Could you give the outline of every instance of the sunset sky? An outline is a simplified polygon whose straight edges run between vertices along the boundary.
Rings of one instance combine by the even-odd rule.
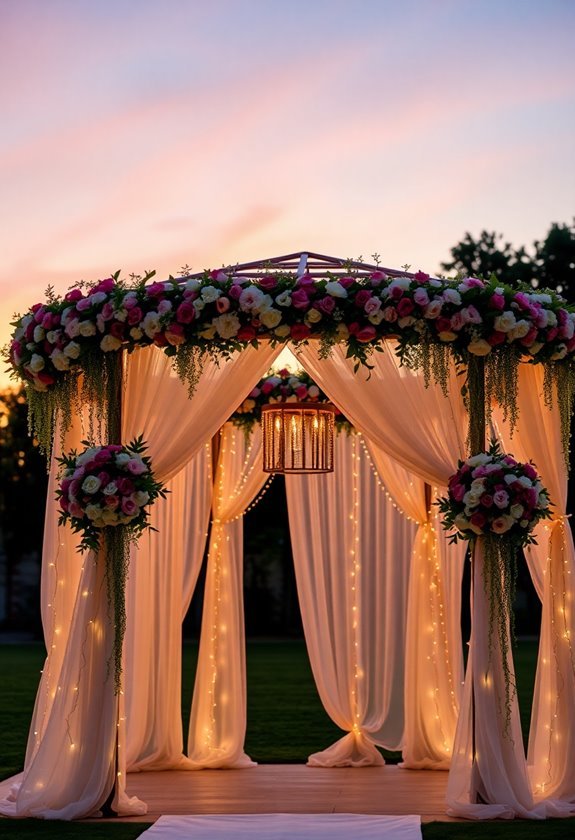
[[[162,278],[187,263],[195,270],[308,249],[335,256],[368,258],[377,251],[387,267],[410,265],[433,273],[465,231],[498,230],[517,246],[543,236],[552,221],[570,222],[575,214],[575,2],[559,0],[191,0],[0,0],[0,259],[0,344],[7,342],[11,316],[41,299],[48,283],[62,293],[79,279],[96,280],[120,268],[125,275],[154,267]]]

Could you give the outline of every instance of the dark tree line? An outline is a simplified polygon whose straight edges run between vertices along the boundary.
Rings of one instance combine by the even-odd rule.
[[[486,278],[493,273],[505,283],[514,285],[518,282],[530,284],[536,288],[550,288],[558,291],[571,301],[575,301],[575,219],[573,224],[552,224],[544,240],[534,242],[532,248],[528,250],[523,246],[516,248],[504,239],[502,235],[494,232],[482,231],[478,238],[474,238],[470,233],[466,233],[462,240],[451,248],[451,259],[441,264],[443,270],[447,272],[455,271]]]

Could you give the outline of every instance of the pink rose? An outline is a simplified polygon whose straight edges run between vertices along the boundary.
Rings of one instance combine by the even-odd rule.
[[[300,310],[306,310],[309,308],[310,304],[309,298],[307,292],[303,289],[299,288],[292,292],[291,298],[293,307]]]
[[[110,475],[106,471],[102,471],[97,474],[97,476],[100,481],[102,486],[107,485],[110,481]]]
[[[484,507],[488,508],[492,507],[493,503],[493,497],[491,494],[485,493],[481,496],[480,500],[480,504]]]
[[[378,286],[388,279],[387,275],[383,271],[377,270],[370,274],[370,284],[374,287]]]
[[[114,312],[114,306],[108,301],[102,306],[101,315],[104,320],[109,320],[113,318]]]
[[[298,399],[303,400],[307,397],[308,392],[307,385],[303,384],[295,388],[295,393],[298,398]]]
[[[196,315],[194,306],[186,302],[182,302],[178,307],[176,311],[176,317],[179,322],[185,324],[191,323],[194,319]]]
[[[71,290],[65,295],[64,300],[71,303],[75,303],[83,297],[83,294],[81,290],[77,288]]]
[[[557,337],[558,333],[558,329],[557,327],[553,327],[547,331],[546,337],[546,341],[551,342]]]
[[[430,278],[430,277],[427,273],[420,271],[419,271],[415,273],[414,278],[416,282],[421,284],[427,282]]]
[[[138,507],[136,503],[131,497],[126,497],[121,499],[121,509],[124,514],[128,516],[132,516],[138,512]]]
[[[366,289],[360,289],[355,296],[355,302],[356,306],[360,307],[364,307],[366,302],[372,297],[371,291]]]
[[[339,279],[339,282],[341,286],[345,289],[347,289],[351,287],[355,281],[355,278],[351,277],[344,277]]]
[[[64,512],[68,512],[69,508],[69,501],[65,496],[61,496],[63,497],[60,497],[59,502],[61,508]]]
[[[114,495],[104,496],[104,503],[107,508],[114,510],[118,507],[120,500],[118,496]]]
[[[380,311],[382,304],[380,299],[376,297],[370,297],[366,302],[364,306],[364,310],[367,315],[375,314]]]
[[[413,311],[415,307],[413,301],[409,298],[403,298],[398,301],[397,308],[397,313],[400,318],[406,317],[410,315]]]
[[[228,292],[228,296],[232,299],[237,300],[239,299],[242,293],[242,286],[238,283],[233,283],[230,288]]]
[[[216,300],[216,308],[218,313],[222,314],[228,311],[230,308],[231,303],[228,297],[222,296]]]
[[[503,295],[496,293],[494,293],[490,299],[489,304],[490,308],[499,310],[503,310],[505,306],[505,299]]]
[[[494,493],[493,497],[493,501],[496,506],[500,509],[504,508],[508,505],[509,501],[509,497],[508,493],[504,490],[499,490]]]
[[[389,290],[389,296],[394,300],[398,300],[403,297],[404,291],[400,286],[392,286]]]
[[[464,496],[466,492],[466,490],[464,486],[458,483],[456,483],[450,487],[450,492],[455,501],[462,502]]]
[[[275,288],[278,284],[277,279],[272,275],[267,275],[260,278],[258,282],[259,287],[265,291],[269,291]]]
[[[76,306],[76,312],[83,312],[89,309],[93,305],[88,298],[82,298],[77,301]]]
[[[140,307],[136,306],[128,310],[127,321],[128,325],[133,326],[139,323],[143,318],[143,313]]]
[[[131,479],[122,477],[122,478],[117,479],[116,483],[119,493],[123,495],[129,495],[134,492],[135,488],[134,482]]]
[[[167,341],[173,346],[179,346],[185,342],[185,335],[184,328],[181,324],[173,323],[166,329],[165,333]]]
[[[422,288],[417,288],[414,293],[413,298],[416,304],[420,306],[426,306],[429,302],[429,296],[427,291]]]
[[[336,306],[336,302],[333,297],[328,295],[315,302],[313,306],[318,310],[328,315],[332,313]]]
[[[160,282],[155,282],[145,287],[145,292],[148,297],[160,297],[165,293],[164,284]]]
[[[226,282],[228,278],[227,274],[221,269],[210,270],[209,274],[210,278],[220,283]]]
[[[528,477],[532,480],[537,480],[538,476],[537,472],[533,465],[529,463],[526,463],[522,466],[524,467],[524,471],[527,477]]]
[[[103,292],[108,293],[114,290],[116,284],[115,283],[114,279],[110,277],[100,281],[93,287],[91,287],[90,292],[91,294],[99,292]]]
[[[397,321],[398,315],[396,309],[388,305],[383,311],[383,317],[385,321],[392,323]]]
[[[149,470],[148,469],[147,466],[139,459],[134,458],[127,462],[126,467],[127,471],[136,476],[141,475]]]
[[[305,273],[297,279],[296,284],[297,287],[308,286],[314,285],[314,280],[310,273]]]
[[[256,398],[260,395],[261,391],[259,387],[255,386],[249,394],[248,396],[251,398]]]
[[[451,329],[457,331],[461,330],[465,325],[465,320],[463,314],[460,312],[455,312],[450,319]]]

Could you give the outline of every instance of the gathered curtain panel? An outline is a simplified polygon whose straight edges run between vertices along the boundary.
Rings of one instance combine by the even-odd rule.
[[[245,635],[243,601],[243,513],[260,491],[269,477],[262,469],[261,428],[255,426],[248,440],[244,431],[227,422],[221,431],[219,455],[215,475],[210,536],[200,642],[189,729],[187,765],[189,769],[250,767],[255,765],[244,751],[246,724],[246,690]]]
[[[435,384],[426,388],[423,377],[400,365],[391,345],[382,353],[374,353],[370,360],[371,370],[354,370],[354,361],[346,358],[344,350],[337,345],[322,359],[316,343],[294,350],[304,367],[335,404],[366,437],[377,469],[398,506],[419,525],[413,549],[410,577],[406,649],[406,682],[404,767],[442,769],[448,768],[455,735],[461,690],[462,661],[460,623],[460,588],[464,551],[459,547],[449,546],[443,536],[438,537],[439,526],[434,515],[430,518],[424,483],[442,489],[457,466],[457,459],[465,457],[467,414],[460,394],[461,384],[452,368],[448,396]],[[427,632],[421,633],[422,622]]]
[[[342,432],[336,436],[334,458],[335,472],[323,475],[286,475],[286,488],[292,547],[300,607],[309,657],[319,695],[328,714],[347,734],[328,748],[309,757],[308,764],[317,767],[329,767],[381,765],[385,763],[375,744],[392,750],[400,748],[404,731],[403,697],[408,568],[415,527],[386,497],[380,488],[359,435]]]
[[[114,808],[120,815],[145,814],[146,804],[125,794],[126,765],[124,695],[116,696],[109,665],[113,632],[108,609],[105,576],[105,558],[90,552],[82,558],[74,552],[78,538],[69,527],[57,527],[57,506],[54,500],[56,447],[53,459],[44,543],[42,593],[44,629],[48,655],[39,687],[24,771],[19,780],[9,780],[0,787],[0,813],[15,816],[41,816],[49,818],[76,819],[96,813],[105,803],[115,778]],[[146,440],[157,478],[163,481],[173,478],[222,425],[266,371],[279,351],[268,346],[259,349],[249,348],[220,363],[205,359],[192,401],[188,399],[187,388],[173,373],[170,360],[156,347],[140,348],[127,358],[122,411],[122,440],[128,442],[140,434]],[[74,416],[71,430],[66,437],[64,451],[77,447],[89,427],[82,416]],[[181,625],[182,605],[181,598],[172,616],[167,603],[160,616],[166,625],[157,632],[164,639],[174,638],[169,622],[176,621]],[[178,422],[167,422],[166,407]],[[148,598],[142,588],[133,598]],[[137,691],[137,686],[126,686],[128,690]]]

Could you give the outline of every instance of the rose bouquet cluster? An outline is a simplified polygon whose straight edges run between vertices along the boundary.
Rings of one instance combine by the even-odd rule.
[[[483,535],[504,537],[515,546],[523,546],[533,542],[531,531],[541,519],[550,518],[550,503],[547,491],[542,484],[532,463],[519,463],[510,455],[501,453],[497,444],[492,444],[489,451],[475,455],[459,463],[457,472],[449,479],[448,496],[438,500],[439,509],[443,515],[443,526],[447,529],[458,529],[451,539],[470,539]]]
[[[52,295],[13,323],[15,328],[8,354],[13,371],[38,391],[47,390],[64,378],[69,371],[82,368],[89,356],[152,343],[174,356],[184,347],[195,347],[225,355],[264,336],[273,341],[304,341],[314,335],[327,343],[348,342],[348,355],[366,363],[370,346],[391,335],[399,339],[400,351],[425,342],[452,346],[455,353],[484,356],[507,347],[535,361],[558,361],[571,358],[575,350],[575,310],[556,292],[536,292],[530,287],[515,288],[474,278],[457,280],[435,279],[422,272],[411,275],[379,271],[325,279],[281,273],[249,279],[226,270],[208,271],[201,277],[150,283],[151,274],[130,288],[113,275],[88,290],[74,288],[61,299]]]
[[[286,369],[275,372],[271,372],[260,380],[247,397],[236,410],[230,419],[237,426],[250,431],[255,423],[260,421],[262,406],[275,403],[314,402],[324,403],[329,402],[328,398],[313,381],[309,375],[303,371],[293,373]],[[338,430],[351,430],[351,423],[336,409],[335,423]]]
[[[56,494],[60,505],[60,524],[69,522],[74,532],[82,534],[80,550],[91,549],[98,550],[102,529],[119,526],[126,526],[132,536],[137,536],[145,529],[151,527],[148,521],[149,509],[157,497],[166,495],[163,485],[155,479],[149,458],[143,454],[146,448],[140,437],[127,445],[89,446],[80,453],[73,452],[60,458],[61,469],[60,484]]]

